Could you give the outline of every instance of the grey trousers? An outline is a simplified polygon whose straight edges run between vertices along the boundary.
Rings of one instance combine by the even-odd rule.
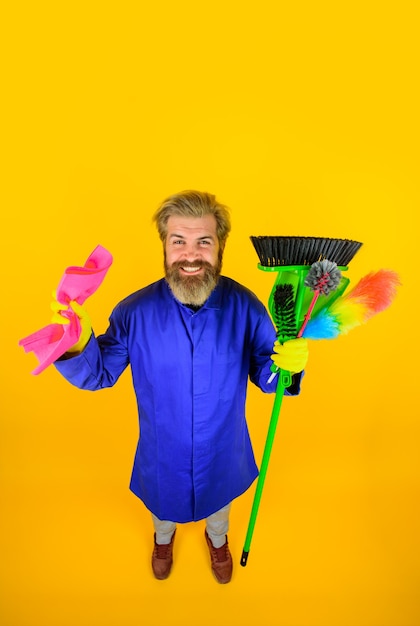
[[[215,548],[218,548],[225,544],[226,539],[225,535],[227,534],[229,526],[229,515],[231,506],[231,502],[228,505],[206,518],[206,530]],[[152,514],[153,523],[156,534],[156,542],[159,544],[169,544],[176,527],[176,522],[161,520]]]

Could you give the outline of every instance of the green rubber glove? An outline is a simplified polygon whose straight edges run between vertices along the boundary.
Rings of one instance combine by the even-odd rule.
[[[282,344],[277,341],[275,342],[273,347],[274,353],[271,358],[277,367],[289,372],[294,373],[300,372],[305,369],[308,359],[309,352],[307,340],[304,338],[297,338],[295,339],[291,339]]]
[[[51,309],[53,310],[52,323],[69,324],[70,322],[67,318],[61,315],[61,311],[66,311],[70,307],[79,318],[81,326],[81,333],[79,339],[67,352],[74,355],[82,352],[86,346],[92,334],[92,327],[89,315],[83,307],[74,300],[70,302],[68,306],[59,302],[58,302],[54,293],[54,299],[51,304]]]

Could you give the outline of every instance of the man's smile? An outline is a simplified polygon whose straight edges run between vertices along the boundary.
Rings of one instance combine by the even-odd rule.
[[[201,271],[202,267],[201,265],[187,266],[182,265],[180,268],[183,271],[191,275],[191,274],[195,274]]]

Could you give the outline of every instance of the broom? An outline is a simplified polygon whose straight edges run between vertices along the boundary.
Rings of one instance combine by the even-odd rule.
[[[260,261],[258,268],[264,271],[275,271],[277,276],[269,298],[269,309],[277,331],[277,337],[281,343],[297,336],[301,336],[311,316],[319,307],[319,296],[323,294],[324,306],[326,299],[332,303],[347,287],[349,280],[342,277],[341,272],[347,270],[348,264],[363,244],[359,242],[343,239],[300,237],[266,236],[262,237],[250,237]],[[273,364],[270,380],[279,372],[274,402],[247,532],[240,563],[244,567],[247,563],[248,557],[277,425],[285,390],[292,382],[291,372],[280,370]]]

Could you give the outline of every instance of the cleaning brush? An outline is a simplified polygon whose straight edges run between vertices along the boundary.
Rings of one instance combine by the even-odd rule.
[[[273,312],[274,321],[277,331],[277,336],[280,342],[283,342],[295,336],[296,324],[294,308],[294,297],[292,284],[277,284],[273,296],[274,305]]]
[[[258,268],[264,271],[276,273],[276,279],[269,300],[269,310],[273,319],[275,314],[274,305],[274,296],[277,285],[291,284],[293,288],[294,306],[296,326],[294,337],[296,337],[304,319],[301,311],[307,311],[313,298],[309,285],[305,285],[305,281],[314,263],[319,263],[326,260],[336,264],[338,270],[345,272],[349,263],[362,245],[362,242],[345,239],[335,239],[315,237],[251,236],[250,238],[259,258]],[[350,281],[346,278],[341,277],[340,283],[328,297],[328,301],[332,301],[343,293]],[[310,312],[315,314],[321,306],[314,303],[314,309]],[[323,306],[326,302],[326,298],[323,298]]]
[[[277,337],[281,344],[294,337],[296,332],[295,308],[293,286],[289,284],[277,284],[274,289],[273,296],[272,310],[273,320],[275,324]],[[286,389],[291,383],[291,376],[289,372],[282,370],[282,384]],[[270,384],[280,370],[273,362],[271,369],[272,373],[268,380]]]
[[[269,298],[269,309],[276,327],[279,340],[288,340],[295,336],[313,339],[333,338],[366,321],[390,305],[396,293],[396,288],[401,284],[398,275],[389,269],[366,275],[347,295],[342,295],[350,282],[341,275],[362,244],[358,242],[345,239],[331,239],[300,237],[250,237],[260,261],[259,269],[266,271],[276,271],[277,277]],[[246,565],[255,524],[284,393],[291,380],[291,374],[280,370],[272,412],[243,551],[240,563]],[[271,380],[279,370],[273,364]],[[293,325],[296,330],[292,332]]]
[[[312,290],[314,294],[297,337],[301,337],[314,309],[320,295],[328,296],[333,291],[337,289],[341,281],[341,272],[338,268],[336,263],[326,259],[312,264],[311,268],[306,277],[304,285]]]
[[[334,239],[314,237],[251,236],[251,240],[260,260],[259,269],[276,272],[277,276],[269,298],[269,310],[276,328],[278,340],[282,343],[298,336],[302,333],[311,315],[315,310],[320,294],[324,295],[324,301],[334,299],[343,293],[349,283],[349,279],[343,279],[340,270],[345,271],[349,263],[363,243],[345,239]],[[248,527],[240,564],[246,566],[258,511],[283,398],[285,391],[292,381],[291,373],[280,370],[273,364],[269,383],[279,373],[274,402]],[[302,320],[302,309],[307,311]]]
[[[328,259],[340,266],[347,266],[361,246],[361,242],[344,239],[337,239],[317,237],[279,236],[250,236],[251,240],[258,255],[262,266],[271,267],[302,265],[311,265],[317,261]]]

